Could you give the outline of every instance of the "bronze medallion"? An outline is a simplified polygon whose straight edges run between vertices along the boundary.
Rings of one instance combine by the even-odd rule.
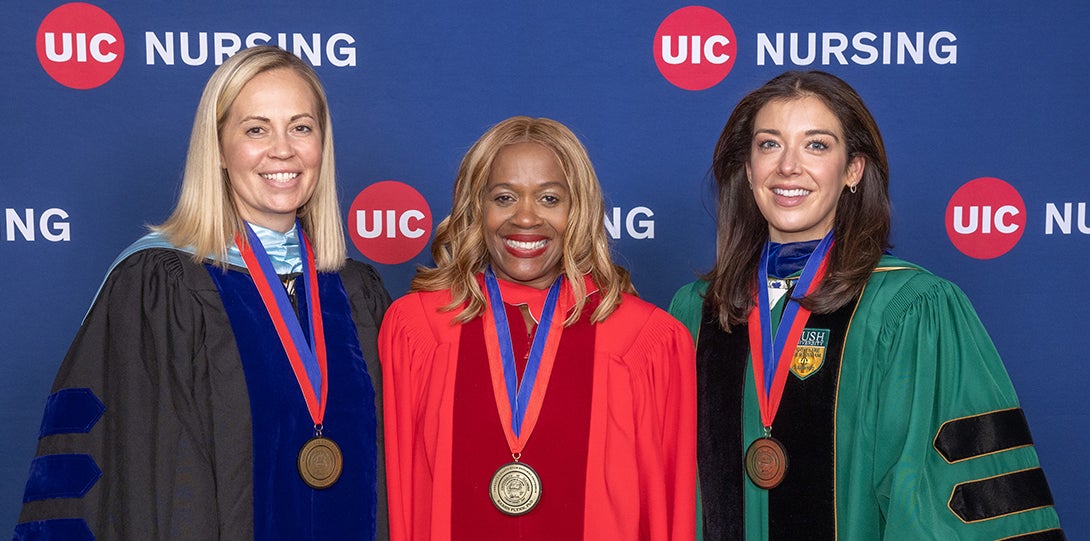
[[[769,490],[779,485],[785,477],[788,466],[788,461],[785,449],[781,443],[770,437],[763,437],[754,441],[749,447],[746,453],[745,464],[747,475],[754,484],[762,489]]]
[[[541,480],[537,474],[532,468],[521,462],[511,462],[500,467],[494,474],[490,483],[490,494],[492,502],[498,510],[508,515],[517,516],[528,513],[539,503],[542,492]]]
[[[315,489],[324,489],[334,484],[338,479],[342,471],[343,459],[340,449],[332,440],[320,436],[311,439],[302,447],[298,455],[298,469],[301,477],[308,486]]]

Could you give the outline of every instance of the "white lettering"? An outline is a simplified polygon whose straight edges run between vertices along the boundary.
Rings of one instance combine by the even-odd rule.
[[[1046,206],[1046,214],[1045,235],[1053,235],[1053,226],[1055,225],[1059,227],[1061,233],[1066,235],[1071,233],[1071,210],[1072,206],[1069,202],[1064,204],[1064,208],[1062,214],[1054,203],[1048,203]]]
[[[935,34],[929,41],[929,55],[933,62],[937,64],[956,64],[957,60],[957,46],[953,44],[957,39],[953,33],[944,31]],[[946,41],[947,44],[939,46],[940,41]]]
[[[848,44],[848,39],[843,33],[824,33],[822,36],[823,49],[822,56],[822,64],[827,65],[831,64],[831,57],[836,55],[839,65],[845,65],[848,63],[844,56],[844,52],[847,48]]]
[[[636,217],[640,216],[649,218],[654,216],[654,213],[646,207],[639,206],[632,209],[628,214],[626,220],[626,228],[629,235],[634,239],[654,239],[654,220],[642,220],[636,221]]]
[[[606,228],[607,232],[612,239],[620,239],[620,224],[621,220],[620,215],[621,209],[618,207],[612,207],[612,218],[607,214],[604,220],[604,227]]]
[[[158,38],[153,32],[145,32],[145,39],[146,65],[155,65],[155,58],[156,54],[167,65],[174,65],[174,49],[173,32],[168,32],[164,33],[165,43]]]
[[[398,231],[405,237],[413,239],[421,237],[425,233],[424,229],[418,227],[414,228],[409,228],[409,220],[414,220],[419,221],[424,219],[425,215],[420,210],[410,210],[403,213],[398,221]]]
[[[70,230],[69,223],[61,221],[55,222],[51,222],[52,218],[56,217],[65,221],[68,217],[68,213],[61,209],[57,208],[50,208],[41,214],[39,221],[39,228],[44,238],[52,242],[65,241],[70,241]],[[52,225],[56,226],[54,230]]]
[[[16,209],[8,208],[6,211],[6,239],[10,241],[15,239],[15,228],[18,227],[24,239],[30,241],[35,241],[35,232],[33,228],[33,209],[29,208],[25,209],[25,219],[21,221]]]
[[[897,64],[913,63],[919,65],[929,62],[941,65],[957,63],[957,36],[948,31],[937,32],[929,37],[925,32],[882,32],[880,41],[878,34],[864,31],[849,35],[840,32],[778,33],[758,33],[756,37],[757,49],[757,66],[768,64],[784,65],[786,57],[792,65],[806,66],[819,62],[823,65],[840,64],[872,65],[880,61],[887,66],[895,60]],[[683,50],[678,63],[686,58]],[[684,49],[684,39],[678,43]],[[664,47],[668,44],[664,38]]]
[[[113,44],[118,40],[109,33],[99,33],[92,37],[90,44],[90,49],[92,57],[97,61],[103,63],[108,63],[117,58],[116,53],[108,52],[110,53],[103,52],[102,47],[102,43]]]
[[[683,63],[688,58],[686,36],[679,36],[677,40],[678,42],[678,52],[674,55],[672,44],[672,36],[663,36],[661,46],[661,54],[664,62],[668,64],[675,65]]]
[[[370,239],[376,238],[381,234],[383,226],[382,213],[381,209],[372,211],[374,216],[372,228],[367,226],[367,216],[365,210],[358,210],[356,223],[357,223],[356,232],[361,238]]]
[[[873,45],[873,41],[878,38],[875,34],[868,32],[862,32],[853,36],[852,44],[855,50],[861,53],[866,53],[865,57],[855,53],[851,58],[854,63],[861,65],[869,65],[878,60],[878,48]]]
[[[956,205],[953,210],[953,229],[960,234],[971,234],[979,231],[983,234],[991,234],[993,226],[998,233],[1009,234],[1018,230],[1019,226],[1005,218],[1020,215],[1020,211],[1016,206],[1006,205],[1000,207],[993,212],[993,207],[986,205],[982,207],[974,206],[968,207],[968,222],[966,223],[964,215],[964,208]]]
[[[62,49],[61,53],[57,53],[56,48],[56,37],[54,33],[47,31],[44,35],[46,56],[50,61],[57,62],[65,62],[72,58],[72,35],[69,33],[64,33],[61,35],[62,43]]]
[[[798,33],[790,33],[791,60],[795,65],[804,66],[809,65],[816,59],[816,33],[809,33],[807,38],[808,42],[808,55],[804,58],[799,56]]]
[[[1018,230],[1018,224],[1007,222],[1004,218],[1008,216],[1012,217],[1018,215],[1020,212],[1017,207],[1010,205],[1004,205],[995,212],[994,221],[995,229],[999,232],[1005,234],[1013,233]]]
[[[294,43],[293,54],[307,61],[314,66],[321,66],[321,61],[320,34],[315,33],[311,35],[311,42],[307,42],[303,34],[295,33],[293,35]]]
[[[250,33],[246,38],[246,48],[262,45],[268,45],[272,37],[266,33],[260,32]]]
[[[653,211],[643,206],[638,206],[630,210],[626,215],[624,220],[625,230],[629,237],[639,240],[654,238],[654,220],[638,219],[642,217],[649,218],[654,216]],[[621,207],[614,207],[605,215],[604,225],[608,235],[615,240],[621,238]]]
[[[326,44],[326,55],[333,66],[339,67],[356,66],[356,50],[354,47],[342,46],[338,47],[338,44],[344,44],[351,45],[355,43],[355,39],[351,35],[344,33],[337,33],[330,37]]]
[[[765,65],[765,59],[766,55],[770,57],[773,65],[783,65],[784,61],[783,33],[776,33],[776,40],[775,45],[770,41],[767,34],[759,33],[757,36],[757,44],[758,48],[757,55],[757,65],[761,66]]]
[[[1073,204],[1069,202],[1063,204],[1063,209],[1062,213],[1057,209],[1056,205],[1052,203],[1048,203],[1046,207],[1046,214],[1045,235],[1052,235],[1054,224],[1060,228],[1060,232],[1066,235],[1072,233],[1072,212]],[[1090,235],[1090,223],[1087,222],[1086,202],[1079,202],[1077,205],[1077,220],[1076,225],[1079,233],[1086,235]]]
[[[959,206],[955,206],[953,210],[953,226],[955,231],[960,234],[969,234],[975,232],[978,228],[978,211],[979,207],[974,206],[970,208],[969,221],[966,225],[963,218],[963,207]]]
[[[913,42],[907,33],[901,31],[898,35],[898,40],[897,63],[900,65],[904,63],[906,53],[911,56],[915,64],[919,65],[923,63],[923,44],[924,32],[917,32],[915,41]]]
[[[730,58],[730,56],[726,54],[715,54],[714,49],[716,46],[725,47],[730,44],[729,39],[721,35],[715,35],[708,38],[705,42],[703,50],[706,59],[713,64],[722,64],[727,62]]]
[[[87,42],[85,33],[76,33],[76,58],[77,62],[87,62]]]
[[[77,62],[87,62],[88,50],[96,62],[109,63],[118,57],[115,53],[109,53],[102,50],[103,43],[112,44],[118,40],[109,33],[99,33],[94,35],[88,44],[86,33],[75,33],[75,56]],[[61,51],[57,53],[57,42],[56,35],[51,32],[46,32],[43,37],[47,59],[54,62],[67,62],[73,58],[73,33],[61,33]]]
[[[356,66],[357,62],[354,36],[346,33],[336,33],[323,40],[322,34],[280,33],[273,35],[263,32],[255,32],[244,35],[230,32],[211,32],[211,39],[208,32],[164,32],[160,34],[145,31],[145,60],[147,65],[154,65],[160,62],[165,65],[176,65],[175,51],[180,50],[183,64],[197,66],[213,61],[217,66],[244,48],[262,45],[275,45],[296,55],[314,66],[321,66],[324,61],[336,67]],[[71,35],[62,35],[60,54],[56,52],[57,46],[55,36],[46,32],[46,53],[53,59],[67,60],[72,54]],[[113,43],[105,38],[98,41],[92,40],[92,55],[99,54],[112,60],[117,55],[102,52],[100,43]]]
[[[59,208],[50,208],[41,213],[37,221],[38,230],[44,239],[51,242],[70,241],[70,224],[65,221],[69,216],[67,212]],[[17,241],[17,234],[27,241],[36,241],[34,208],[25,208],[21,216],[17,209],[7,208],[5,212],[5,241]]]
[[[214,35],[215,44],[214,51],[216,65],[221,65],[225,60],[239,51],[241,47],[241,41],[238,35],[231,33],[226,33],[216,32]]]
[[[398,233],[407,238],[414,239],[423,236],[426,232],[424,228],[410,226],[410,221],[419,222],[425,218],[425,214],[421,210],[412,209],[402,212],[399,217],[397,210],[371,210],[372,216],[370,227],[368,223],[367,210],[356,210],[356,234],[365,239],[373,239],[382,236],[384,230],[386,238],[397,238]]]
[[[181,52],[182,59],[185,64],[192,66],[198,66],[204,64],[207,59],[208,48],[207,37],[207,32],[198,32],[198,55],[195,57],[190,56],[191,52],[188,32],[182,32],[180,35],[180,44],[179,48]]]

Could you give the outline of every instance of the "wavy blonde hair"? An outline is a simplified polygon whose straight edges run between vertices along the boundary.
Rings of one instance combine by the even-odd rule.
[[[574,133],[564,125],[551,119],[516,116],[498,123],[481,136],[464,157],[455,180],[452,213],[438,225],[431,249],[436,267],[420,267],[410,286],[411,291],[428,291],[451,290],[452,302],[443,309],[449,311],[465,305],[454,320],[463,323],[481,314],[485,308],[485,297],[475,277],[490,263],[485,241],[484,198],[494,159],[501,149],[512,144],[530,142],[545,146],[557,157],[565,176],[571,199],[561,261],[562,272],[572,287],[576,300],[575,309],[564,323],[570,325],[577,321],[585,304],[586,290],[583,276],[589,273],[600,290],[601,301],[591,316],[592,324],[603,320],[620,305],[622,292],[635,294],[628,271],[612,262],[604,222],[604,202],[601,187],[586,150]]]
[[[166,221],[152,229],[161,232],[176,246],[187,246],[194,250],[193,259],[199,262],[209,257],[215,258],[217,265],[226,266],[227,254],[237,233],[244,230],[243,221],[236,210],[229,179],[222,165],[221,130],[233,103],[247,83],[259,74],[278,69],[287,69],[299,75],[311,87],[319,114],[318,122],[322,135],[322,163],[314,193],[296,213],[313,248],[317,270],[325,272],[336,271],[343,267],[346,255],[345,242],[337,196],[331,121],[327,98],[318,77],[310,66],[287,51],[271,46],[260,46],[243,50],[226,61],[212,74],[203,91],[194,120],[179,199],[174,211]]]

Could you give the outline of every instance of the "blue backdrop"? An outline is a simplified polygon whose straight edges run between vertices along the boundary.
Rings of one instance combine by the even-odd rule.
[[[6,270],[0,309],[0,532],[14,526],[44,404],[53,376],[109,264],[120,250],[168,214],[175,200],[196,101],[222,50],[248,41],[282,43],[314,63],[331,99],[343,211],[406,208],[380,201],[365,209],[350,208],[357,193],[380,180],[397,180],[424,196],[437,222],[449,212],[451,183],[462,154],[487,127],[513,114],[550,117],[568,124],[587,145],[606,192],[616,257],[631,268],[640,294],[659,305],[711,263],[714,239],[707,175],[714,143],[737,99],[785,69],[824,69],[843,77],[863,95],[883,130],[891,162],[895,253],[958,283],[970,296],[1002,354],[1020,397],[1069,539],[1090,539],[1090,467],[1089,363],[1082,359],[1090,294],[1082,290],[1090,230],[1085,208],[1090,192],[1082,175],[1090,163],[1086,24],[1090,21],[1090,3],[1072,0],[1035,3],[1007,0],[955,3],[932,0],[876,6],[870,1],[750,3],[706,2],[729,22],[734,39],[701,50],[706,55],[679,70],[725,69],[716,59],[729,54],[734,65],[720,82],[702,90],[683,90],[656,67],[662,49],[655,32],[683,2],[469,2],[465,3],[316,1],[312,2],[102,2],[91,5],[56,2],[8,2],[0,26],[0,58],[6,66],[0,96],[7,127],[7,159],[0,175],[0,258]],[[1021,195],[1019,239],[1004,254],[988,259],[971,258],[952,243],[946,211],[959,187],[982,176],[1002,179]],[[427,249],[402,263],[377,265],[393,295],[405,292],[415,265],[429,261]],[[378,257],[366,240],[352,230],[349,253],[364,260]],[[1015,236],[978,227],[974,243],[1001,245]],[[725,35],[696,24],[686,36]],[[966,211],[986,206],[971,199],[954,201]],[[424,220],[409,220],[409,230],[431,232]]]

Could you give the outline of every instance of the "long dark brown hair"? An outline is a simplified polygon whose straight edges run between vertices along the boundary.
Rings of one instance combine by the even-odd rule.
[[[874,119],[855,90],[842,80],[828,73],[789,71],[778,76],[743,98],[732,112],[715,147],[712,168],[717,196],[717,241],[715,266],[704,278],[710,283],[707,298],[717,310],[721,327],[729,331],[731,326],[744,322],[753,304],[761,250],[769,237],[768,224],[758,208],[746,178],[746,165],[749,161],[756,115],[768,102],[815,97],[821,100],[839,120],[845,137],[848,164],[857,156],[865,159],[865,168],[855,194],[845,186],[837,202],[833,228],[835,240],[825,277],[815,292],[797,300],[813,313],[829,313],[844,305],[860,293],[883,252],[889,247],[890,205],[888,190],[889,172],[884,144]]]

